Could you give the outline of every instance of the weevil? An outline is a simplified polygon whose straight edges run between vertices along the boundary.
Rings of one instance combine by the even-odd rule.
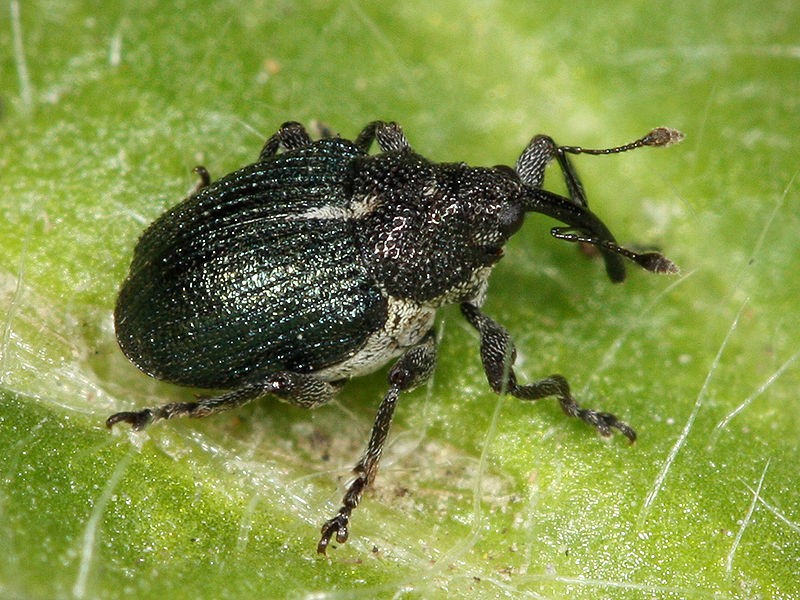
[[[547,135],[536,135],[513,167],[474,168],[464,163],[433,163],[412,150],[400,126],[393,122],[373,121],[352,141],[333,136],[313,141],[302,124],[287,121],[266,142],[256,162],[213,182],[205,169],[198,167],[202,180],[196,192],[157,219],[140,237],[113,313],[119,347],[136,366],[151,377],[190,387],[229,390],[222,394],[109,416],[107,427],[124,422],[139,430],[158,420],[181,416],[205,417],[269,395],[299,407],[314,408],[329,402],[350,378],[371,373],[395,358],[370,436],[337,513],[322,526],[317,552],[325,554],[333,536],[341,544],[348,539],[352,513],[375,478],[398,398],[432,376],[437,354],[434,321],[438,307],[458,303],[465,318],[479,332],[481,361],[491,389],[527,401],[556,396],[565,414],[583,420],[605,437],[616,430],[634,442],[635,430],[612,414],[579,406],[564,376],[554,375],[526,384],[518,383],[513,367],[516,351],[508,332],[482,311],[491,270],[503,256],[503,248],[530,212],[542,213],[566,225],[550,230],[554,238],[597,246],[613,283],[625,280],[624,257],[654,273],[674,273],[678,268],[658,251],[636,252],[618,244],[606,225],[589,209],[586,194],[569,155],[614,154],[646,146],[665,146],[683,139],[679,131],[660,127],[628,145],[602,149],[558,145]],[[546,166],[555,159],[566,182],[566,197],[543,189]],[[381,152],[369,153],[375,141]]]

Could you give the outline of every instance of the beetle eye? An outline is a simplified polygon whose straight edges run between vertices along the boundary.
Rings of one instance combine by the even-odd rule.
[[[506,236],[510,236],[519,230],[524,220],[525,212],[522,206],[516,203],[505,203],[497,213],[497,220],[500,231]]]

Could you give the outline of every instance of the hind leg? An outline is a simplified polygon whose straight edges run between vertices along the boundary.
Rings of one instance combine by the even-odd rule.
[[[341,382],[328,383],[312,375],[302,374],[285,371],[279,372],[262,382],[247,385],[218,396],[201,398],[193,402],[170,403],[133,412],[121,412],[111,415],[106,422],[107,427],[111,428],[116,424],[122,422],[129,423],[134,430],[141,430],[155,421],[177,417],[201,418],[239,407],[255,399],[268,395],[274,395],[291,404],[305,408],[312,408],[330,401],[342,386]]]

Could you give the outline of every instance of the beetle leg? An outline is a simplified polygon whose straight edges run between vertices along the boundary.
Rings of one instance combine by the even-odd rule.
[[[202,165],[198,165],[192,169],[193,173],[197,174],[200,180],[192,191],[187,198],[190,198],[196,195],[205,188],[209,186],[211,182],[211,176],[208,170]]]
[[[529,189],[529,197],[527,209],[546,214],[574,226],[583,225],[585,230],[600,239],[606,239],[614,245],[616,240],[607,228],[589,209],[583,186],[574,167],[565,152],[547,135],[537,135],[531,141],[519,158],[515,168],[521,180]],[[557,159],[565,181],[568,192],[567,198],[542,189],[546,167],[553,158]],[[608,275],[613,282],[622,282],[625,278],[625,268],[622,259],[607,248],[601,248]]]
[[[516,164],[515,169],[524,184],[537,189],[543,186],[546,167],[558,153],[558,147],[551,137],[543,135],[537,135],[530,142],[520,156]],[[565,175],[567,186],[574,203],[580,206],[586,206],[584,197],[584,202],[576,201],[573,196],[573,189],[578,176],[573,169],[567,169],[572,176]],[[579,196],[582,191],[582,187],[578,181],[577,187]]]
[[[255,399],[272,394],[289,403],[306,408],[314,407],[331,400],[341,387],[342,383],[327,383],[311,375],[288,372],[278,372],[262,383],[250,384],[219,396],[203,398],[193,402],[171,403],[134,412],[121,412],[111,415],[106,422],[107,427],[112,428],[116,423],[125,422],[131,425],[134,430],[141,430],[156,421],[178,417],[200,418],[239,407]]]
[[[584,189],[576,170],[563,148],[558,146],[551,137],[544,135],[536,135],[522,153],[517,162],[515,168],[522,182],[531,187],[538,189],[543,186],[546,167],[553,159],[557,159],[565,181],[571,203],[578,207],[587,208],[588,203]]]
[[[368,124],[360,133],[355,140],[354,144],[365,152],[369,151],[373,141],[377,140],[379,146],[382,152],[399,151],[409,149],[410,145],[401,128],[396,122],[373,121]]]
[[[556,395],[565,414],[572,417],[576,417],[593,426],[603,436],[610,436],[613,429],[617,429],[632,442],[636,440],[636,433],[632,428],[612,414],[590,409],[582,408],[572,396],[566,379],[560,375],[554,375],[526,385],[518,385],[513,368],[513,364],[516,357],[516,349],[507,331],[483,313],[474,305],[462,302],[460,309],[471,325],[477,329],[480,335],[480,349],[482,362],[490,385],[496,393],[506,393],[523,400],[536,400]]]
[[[321,537],[317,547],[318,553],[325,554],[330,541],[334,534],[338,543],[345,543],[349,535],[348,527],[351,513],[358,505],[366,488],[374,481],[395,408],[400,393],[417,387],[431,376],[436,362],[436,340],[432,329],[420,343],[408,349],[393,366],[388,374],[389,389],[379,407],[366,450],[354,469],[356,477],[348,487],[337,515],[325,523],[321,529]]]
[[[267,140],[260,153],[258,161],[262,161],[268,158],[275,156],[281,147],[287,150],[292,150],[302,148],[312,144],[311,138],[302,124],[290,121],[282,124],[278,131]]]

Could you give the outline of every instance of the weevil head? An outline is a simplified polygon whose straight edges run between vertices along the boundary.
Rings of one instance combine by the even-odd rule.
[[[525,215],[525,189],[514,170],[506,166],[497,166],[492,168],[465,168],[458,178],[457,198],[472,246],[477,253],[483,251],[491,254],[493,248],[499,251],[514,233],[518,231],[523,223]]]

